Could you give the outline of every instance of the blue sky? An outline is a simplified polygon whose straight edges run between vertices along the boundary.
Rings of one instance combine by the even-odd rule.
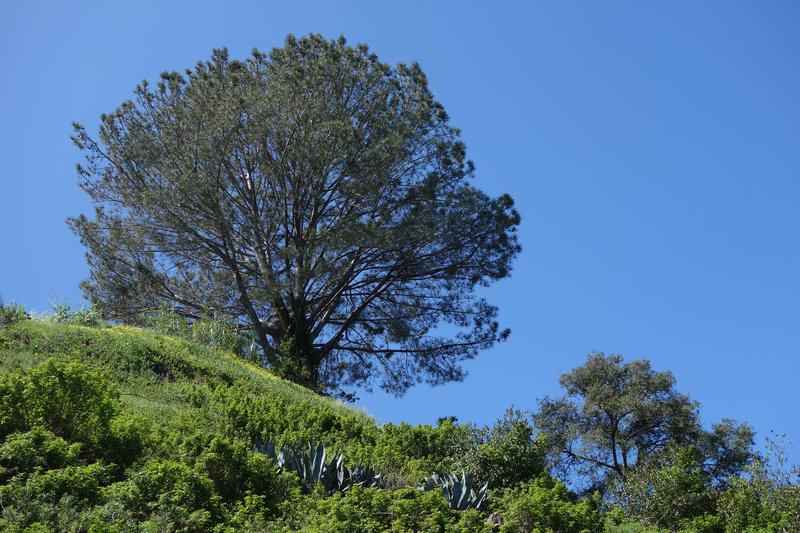
[[[512,329],[512,338],[469,363],[466,381],[436,388],[418,387],[399,400],[382,394],[363,394],[359,405],[382,421],[433,422],[442,415],[487,425],[509,408],[535,409],[537,397],[559,395],[558,376],[581,363],[592,349],[650,360],[655,368],[672,370],[679,390],[700,401],[707,425],[726,417],[749,421],[763,437],[771,429],[800,438],[800,208],[800,4],[793,2],[263,2],[5,2],[0,3],[0,43],[6,55],[0,94],[0,295],[43,313],[54,296],[81,305],[77,284],[88,276],[83,247],[64,225],[65,217],[91,212],[87,196],[78,188],[74,166],[82,157],[69,141],[72,120],[96,129],[101,113],[113,111],[143,79],[155,80],[163,70],[182,70],[210,57],[212,48],[227,46],[235,59],[282,44],[287,33],[345,35],[351,44],[364,42],[387,63],[418,61],[455,126],[460,128],[476,170],[475,185],[493,195],[511,193],[523,218],[520,233],[523,250],[510,277],[484,291],[501,309],[501,322]]]

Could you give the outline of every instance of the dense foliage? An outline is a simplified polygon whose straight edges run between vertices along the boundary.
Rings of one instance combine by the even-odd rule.
[[[587,477],[592,483],[591,488],[601,488],[615,479],[625,480],[631,471],[661,464],[669,447],[692,445],[704,477],[718,484],[723,484],[727,478],[736,474],[753,458],[752,450],[754,433],[748,424],[726,419],[708,431],[700,425],[699,404],[675,389],[675,379],[670,371],[654,371],[648,360],[636,360],[624,363],[621,356],[594,352],[588,356],[586,363],[561,376],[560,382],[565,391],[564,396],[558,399],[544,398],[534,418],[537,426],[547,438],[547,444],[551,465],[563,474],[573,472]]]
[[[558,479],[544,469],[546,443],[523,412],[511,409],[491,426],[482,428],[442,420],[437,426],[379,425],[362,413],[270,375],[256,364],[200,344],[133,328],[75,325],[68,310],[55,321],[30,320],[22,307],[14,307],[13,318],[0,327],[0,530],[6,532],[296,531],[573,532],[797,532],[800,515],[798,469],[788,463],[778,441],[773,441],[769,453],[724,481],[707,467],[709,455],[698,447],[669,445],[656,460],[638,464],[606,487],[606,493],[581,496],[569,490],[570,479]],[[278,450],[293,448],[309,472],[325,463],[345,484],[310,483],[302,468],[278,467],[276,453],[258,453],[271,438]],[[420,491],[417,487],[433,472],[459,472],[449,480],[447,490]],[[377,487],[345,480],[362,463],[374,468],[360,479],[381,477]],[[480,489],[488,483],[487,498]]]
[[[184,73],[164,73],[155,88],[145,82],[135,89],[135,98],[102,119],[97,139],[77,124],[74,141],[87,157],[79,171],[82,186],[96,205],[94,220],[82,215],[68,222],[87,247],[91,278],[82,288],[107,319],[141,324],[142,316],[165,301],[179,313],[192,319],[221,314],[250,330],[267,363],[279,374],[318,391],[343,385],[378,386],[398,394],[418,382],[440,383],[462,378],[460,362],[506,337],[496,320],[497,309],[476,294],[476,288],[507,276],[519,248],[515,232],[520,219],[508,195],[493,199],[468,184],[474,170],[458,133],[428,87],[420,65],[385,65],[363,45],[349,47],[343,38],[331,41],[314,34],[300,39],[289,36],[284,46],[266,54],[255,50],[247,62],[230,60],[225,50],[215,50],[211,59]]]

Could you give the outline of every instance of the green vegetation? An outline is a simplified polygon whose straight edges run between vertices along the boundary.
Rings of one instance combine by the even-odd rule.
[[[96,138],[77,123],[73,140],[87,160],[78,169],[80,184],[95,206],[93,214],[67,220],[88,250],[90,279],[81,284],[85,294],[107,319],[137,325],[163,301],[188,320],[221,315],[250,332],[252,341],[275,372],[313,390],[331,393],[343,386],[378,387],[399,394],[419,382],[442,383],[463,378],[462,361],[508,337],[497,321],[497,311],[476,290],[508,276],[519,247],[516,231],[521,219],[509,195],[492,198],[471,184],[474,168],[458,130],[450,125],[447,113],[428,88],[426,75],[416,63],[383,64],[365,45],[347,46],[344,37],[329,41],[316,34],[297,39],[290,34],[283,45],[266,54],[255,50],[247,61],[231,60],[223,48],[188,71],[164,73],[156,84],[141,83],[131,99],[101,119]]]
[[[442,495],[452,509],[463,511],[469,509],[474,509],[485,512],[489,508],[488,495],[488,484],[483,486],[476,492],[473,488],[474,476],[462,471],[460,479],[456,474],[448,473],[441,476],[434,472],[430,477],[425,477],[418,490],[425,492],[433,490],[441,490]]]
[[[752,451],[754,433],[748,424],[725,419],[707,432],[700,424],[699,404],[674,389],[675,380],[670,371],[654,371],[647,360],[635,360],[623,364],[621,355],[589,354],[586,363],[561,376],[560,382],[565,391],[564,397],[554,400],[546,397],[540,403],[540,409],[534,416],[535,423],[545,436],[551,467],[562,473],[576,472],[592,481],[589,491],[604,487],[615,480],[626,480],[633,470],[661,465],[670,447],[691,445],[701,474],[708,483],[723,484],[727,478],[741,471],[754,457]]]
[[[790,466],[778,441],[771,441],[770,453],[737,470],[712,469],[727,452],[743,449],[728,429],[739,427],[728,421],[691,446],[676,441],[626,469],[624,476],[605,476],[602,493],[576,494],[546,466],[548,440],[534,429],[531,415],[510,408],[493,426],[479,428],[445,419],[435,426],[379,425],[362,412],[281,379],[242,357],[214,348],[232,338],[222,326],[200,326],[197,337],[178,323],[168,336],[153,330],[85,323],[92,310],[64,311],[50,320],[31,320],[20,305],[0,307],[0,472],[0,530],[14,532],[161,532],[313,531],[370,532],[380,531],[491,532],[769,532],[798,531],[800,504],[797,466]],[[460,472],[435,477],[431,472]]]

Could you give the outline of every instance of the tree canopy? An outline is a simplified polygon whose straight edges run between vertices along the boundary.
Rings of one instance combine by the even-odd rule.
[[[440,383],[463,378],[462,362],[509,335],[496,321],[497,308],[476,294],[476,289],[507,276],[519,248],[515,232],[520,219],[508,194],[493,199],[469,184],[474,171],[460,136],[431,92],[419,64],[387,66],[363,45],[348,47],[343,37],[329,42],[317,34],[297,39],[290,35],[283,46],[267,54],[255,50],[247,61],[230,60],[224,48],[185,73],[164,73],[154,88],[145,81],[136,88],[133,99],[102,119],[96,139],[77,123],[73,140],[87,158],[78,168],[81,186],[95,203],[94,219],[81,215],[67,221],[88,249],[90,277],[81,287],[106,318],[135,324],[164,301],[185,318],[222,314],[251,331],[265,362],[281,374],[316,390],[345,385],[383,388],[398,395],[417,382]]]
[[[623,364],[622,356],[593,352],[584,364],[561,376],[560,383],[566,394],[558,399],[544,398],[534,418],[536,426],[546,435],[552,464],[565,473],[571,470],[588,476],[595,485],[601,485],[610,477],[624,480],[628,472],[637,467],[652,463],[658,465],[670,448],[677,446],[691,446],[697,462],[710,482],[723,483],[726,478],[739,472],[751,459],[754,433],[748,424],[725,419],[707,432],[700,424],[699,403],[675,390],[675,378],[670,371],[654,371],[648,360],[635,360]]]

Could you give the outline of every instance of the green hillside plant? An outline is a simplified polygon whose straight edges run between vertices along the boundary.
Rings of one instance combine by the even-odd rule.
[[[800,533],[800,465],[791,463],[787,453],[792,442],[783,435],[772,435],[766,439],[766,453],[748,466],[742,474],[732,479],[728,488],[719,495],[717,507],[728,532],[735,533],[743,533],[753,531],[778,531],[782,533]]]
[[[26,312],[24,306],[13,302],[9,304],[4,303],[2,296],[0,296],[0,327],[12,324],[24,320],[28,320],[31,318],[29,313]]]
[[[145,314],[146,325],[156,332],[181,338],[220,350],[234,353],[247,360],[255,362],[260,362],[260,357],[257,347],[253,341],[242,328],[233,323],[231,319],[222,315],[206,314],[194,320],[189,320],[178,313],[164,302],[160,302],[157,308]]]
[[[315,447],[309,443],[306,450],[297,451],[284,445],[277,451],[274,441],[270,439],[266,444],[256,442],[256,451],[265,455],[272,460],[277,468],[295,474],[298,478],[304,493],[312,493],[318,484],[329,494],[346,492],[356,486],[368,488],[381,486],[382,475],[376,472],[371,467],[361,464],[351,470],[344,465],[343,453],[335,453],[328,462],[326,458],[327,450],[322,442]]]
[[[595,493],[585,498],[578,498],[575,494],[570,492],[564,483],[546,475],[528,481],[502,491],[492,491],[492,508],[500,513],[504,519],[504,524],[499,530],[503,533],[521,533],[544,532],[571,533],[591,533],[603,530],[602,499],[599,493]]]
[[[52,317],[53,320],[60,323],[67,323],[91,327],[97,327],[106,325],[99,312],[92,306],[86,307],[82,305],[79,310],[73,310],[70,305],[66,300],[56,300],[51,301]]]
[[[489,510],[488,489],[488,484],[476,490],[473,487],[474,476],[463,471],[460,478],[454,473],[445,473],[441,476],[433,471],[430,476],[423,479],[422,484],[417,487],[419,491],[424,492],[440,490],[443,498],[448,502],[450,508],[460,511],[474,509],[481,512],[485,512]]]

